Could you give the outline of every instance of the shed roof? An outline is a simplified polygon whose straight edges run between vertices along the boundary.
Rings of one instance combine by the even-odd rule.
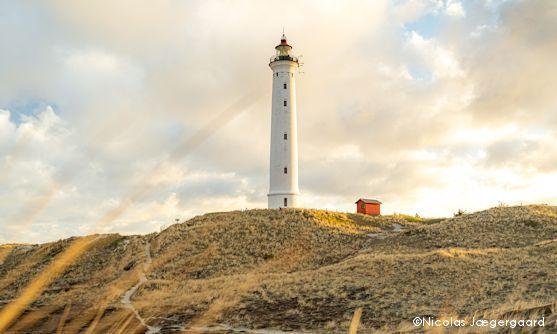
[[[370,199],[360,198],[361,199],[357,199],[359,200],[354,203],[357,203],[361,201],[365,203],[372,204],[383,204],[379,201],[374,199]]]

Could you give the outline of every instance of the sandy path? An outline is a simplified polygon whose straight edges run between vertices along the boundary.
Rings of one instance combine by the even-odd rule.
[[[146,261],[143,265],[143,270],[140,274],[140,279],[137,284],[125,292],[121,299],[121,303],[127,308],[131,310],[134,314],[136,318],[143,326],[147,328],[146,334],[152,334],[160,332],[160,328],[155,326],[149,326],[146,322],[141,316],[131,301],[131,299],[135,293],[136,293],[140,286],[147,282],[148,280],[145,273],[149,268],[152,262],[151,254],[150,249],[150,243],[151,242],[147,241],[145,249]]]

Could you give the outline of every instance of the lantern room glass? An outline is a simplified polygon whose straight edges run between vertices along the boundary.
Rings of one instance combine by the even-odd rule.
[[[289,56],[290,52],[292,49],[293,48],[289,45],[288,45],[282,44],[284,45],[278,45],[276,48],[276,56]]]

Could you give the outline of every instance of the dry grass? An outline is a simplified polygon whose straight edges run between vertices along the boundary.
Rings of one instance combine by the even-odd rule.
[[[17,247],[17,245],[15,244],[3,244],[5,245],[0,245],[0,265],[3,264],[4,260],[8,254],[10,254],[15,247]]]
[[[170,227],[157,235],[124,237],[116,235],[106,236],[56,280],[48,288],[24,315],[31,319],[26,327],[55,332],[69,299],[73,305],[66,315],[67,327],[76,332],[141,331],[141,327],[120,304],[119,295],[132,285],[145,259],[144,244],[150,241],[153,261],[147,276],[149,280],[132,299],[134,304],[148,324],[197,326],[223,323],[254,328],[264,327],[346,333],[355,310],[362,309],[358,333],[409,331],[417,330],[408,321],[419,315],[441,317],[453,315],[464,317],[479,314],[502,317],[521,315],[537,316],[543,312],[550,318],[556,314],[553,304],[557,298],[557,208],[546,206],[525,206],[521,207],[501,207],[445,220],[431,220],[401,215],[378,217],[314,210],[254,210],[207,214]],[[14,246],[4,253],[4,262],[0,267],[0,300],[11,300],[42,270],[51,258],[66,248],[71,242],[65,239],[56,243],[31,246]],[[41,316],[48,310],[50,317]]]

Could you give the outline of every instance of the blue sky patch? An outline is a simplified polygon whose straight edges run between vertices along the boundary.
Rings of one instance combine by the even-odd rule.
[[[56,112],[57,106],[55,103],[38,99],[31,99],[29,100],[17,100],[10,102],[6,107],[2,108],[10,111],[12,121],[19,125],[21,122],[21,115],[29,116],[34,115],[43,110],[48,106],[52,107]]]
[[[409,32],[411,31],[415,31],[425,38],[429,38],[436,37],[441,29],[443,28],[443,20],[440,16],[430,13],[415,21],[405,24],[405,30]]]

